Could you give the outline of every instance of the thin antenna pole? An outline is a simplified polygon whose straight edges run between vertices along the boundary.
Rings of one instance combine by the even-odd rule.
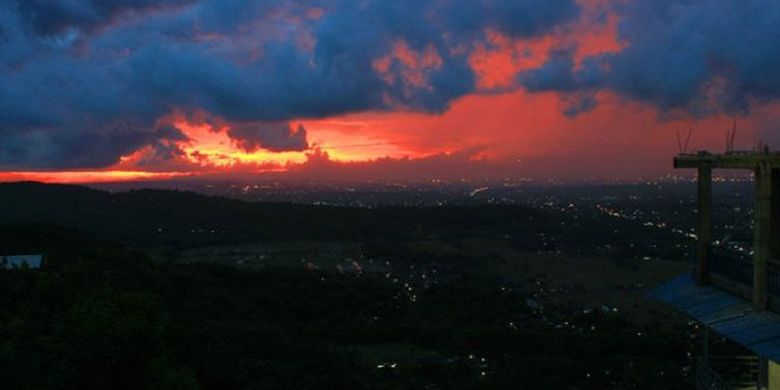
[[[735,137],[737,130],[737,119],[735,114],[733,121],[733,125],[731,135],[729,142],[729,152],[733,152],[734,148]]]
[[[727,154],[730,153],[730,130],[727,129],[726,133],[726,138],[725,149]]]
[[[686,152],[687,152],[689,143],[693,130],[693,128],[690,128],[685,142],[683,147],[683,151]]]
[[[682,144],[681,137],[680,139],[680,134],[679,130],[676,130],[676,137],[678,149],[678,153],[681,154],[683,153]]]

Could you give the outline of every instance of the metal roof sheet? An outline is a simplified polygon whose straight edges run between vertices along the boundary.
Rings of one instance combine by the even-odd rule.
[[[42,261],[42,255],[14,255],[10,256],[0,256],[0,268],[6,268],[6,269],[27,267],[32,268],[40,268]]]
[[[676,278],[650,292],[648,296],[655,299],[666,302],[700,322],[710,327],[720,334],[744,346],[759,355],[780,362],[780,315],[771,311],[757,311],[753,309],[751,303],[727,292],[710,286],[698,286],[695,281],[690,275],[686,274]]]

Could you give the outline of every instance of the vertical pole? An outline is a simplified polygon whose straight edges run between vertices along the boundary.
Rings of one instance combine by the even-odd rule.
[[[699,285],[705,285],[709,283],[708,261],[711,241],[712,209],[711,179],[712,173],[711,166],[700,166],[698,169],[697,194],[698,219],[695,276],[696,280]]]
[[[772,245],[771,240],[771,219],[772,175],[770,167],[763,163],[756,171],[755,177],[756,191],[756,200],[754,214],[754,239],[753,280],[753,304],[755,309],[761,310],[765,309],[767,304],[768,262]]]
[[[759,371],[757,385],[757,389],[762,390],[766,390],[769,386],[768,363],[768,359],[764,357],[759,357],[759,365],[758,367]]]
[[[770,189],[771,193],[770,206],[771,210],[770,215],[770,226],[769,230],[770,238],[770,246],[769,251],[770,267],[772,266],[771,261],[774,260],[776,261],[780,259],[780,178],[780,169],[771,169],[771,175],[772,179]]]

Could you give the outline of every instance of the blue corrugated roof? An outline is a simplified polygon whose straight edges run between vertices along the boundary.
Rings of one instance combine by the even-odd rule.
[[[26,267],[33,268],[40,268],[42,261],[42,255],[14,255],[12,256],[0,256],[0,268],[12,269],[13,268],[22,268]]]
[[[686,313],[696,320],[710,327],[720,334],[744,346],[759,355],[780,362],[780,315],[771,311],[757,311],[753,309],[751,303],[727,292],[713,287],[705,286],[698,286],[693,278],[687,274],[678,277],[650,292],[649,297],[669,303],[681,311]]]

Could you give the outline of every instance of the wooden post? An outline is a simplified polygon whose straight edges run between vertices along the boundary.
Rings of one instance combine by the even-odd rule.
[[[772,265],[772,261],[776,261],[780,260],[780,169],[772,169],[771,173],[772,181],[771,186],[770,206],[771,210],[770,223],[770,252],[769,250],[770,268]]]
[[[709,283],[708,259],[710,251],[712,223],[712,206],[711,181],[712,171],[711,167],[707,165],[698,167],[697,196],[697,210],[698,214],[696,255],[695,276],[696,280],[699,285],[705,285]]]
[[[753,304],[755,309],[762,310],[766,308],[767,304],[768,270],[768,261],[771,254],[771,221],[772,207],[771,203],[772,193],[772,172],[770,167],[763,162],[755,172],[756,200],[754,214],[754,239],[753,280]]]

